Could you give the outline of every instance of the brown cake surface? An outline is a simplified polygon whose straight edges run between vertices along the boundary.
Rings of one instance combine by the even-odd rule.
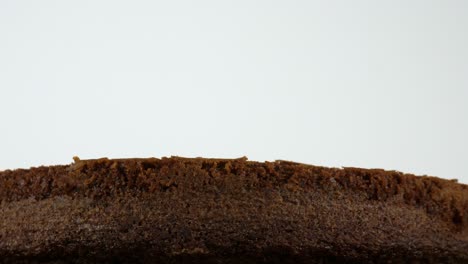
[[[75,160],[71,165],[0,171],[0,263],[344,263],[468,263],[468,186],[454,181],[378,169],[328,168],[283,161],[267,162],[252,162],[244,158],[233,159],[173,158]]]

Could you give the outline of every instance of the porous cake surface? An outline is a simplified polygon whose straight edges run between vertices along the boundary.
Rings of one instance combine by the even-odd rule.
[[[71,165],[42,167],[0,172],[0,263],[344,263],[468,263],[468,186],[455,181],[377,169],[341,168],[328,168],[285,161],[255,162],[245,159],[172,158],[75,160]]]

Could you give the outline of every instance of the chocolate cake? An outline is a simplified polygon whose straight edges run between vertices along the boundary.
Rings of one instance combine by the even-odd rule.
[[[69,165],[0,171],[0,263],[468,263],[468,186],[451,180],[378,169],[340,168],[328,168],[285,161],[255,162],[245,159],[170,158],[76,160]]]

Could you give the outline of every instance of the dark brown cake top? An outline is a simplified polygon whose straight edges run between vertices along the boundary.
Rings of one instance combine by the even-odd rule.
[[[468,258],[468,186],[454,181],[378,169],[342,168],[327,168],[286,161],[264,162],[249,161],[245,158],[234,159],[172,158],[80,160],[76,157],[71,165],[43,167],[0,172],[0,262],[15,263],[254,263],[409,263],[465,263]]]
[[[203,188],[208,181],[216,181],[224,188],[286,188],[293,191],[322,190],[333,192],[355,192],[370,200],[386,201],[395,197],[402,197],[406,204],[422,208],[432,215],[438,215],[459,229],[465,229],[468,223],[468,186],[457,182],[428,176],[417,176],[394,171],[387,171],[380,169],[342,168],[329,168],[286,161],[262,162],[249,161],[244,157],[237,159],[217,159],[170,157],[171,158],[113,159],[104,158],[89,160],[81,160],[77,156],[71,165],[49,166],[27,169],[8,170],[0,172],[0,200],[6,202],[32,198],[38,200],[60,195],[97,198],[127,192],[150,192],[183,191]]]

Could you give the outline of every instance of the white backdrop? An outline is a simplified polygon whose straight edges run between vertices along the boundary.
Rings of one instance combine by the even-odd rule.
[[[0,5],[0,169],[71,163],[73,155],[87,158],[157,157],[174,155],[235,158],[246,155],[252,160],[268,160],[283,159],[325,166],[349,166],[386,169],[458,179],[468,184],[468,1],[372,1],[98,1],[15,1],[1,0]]]

